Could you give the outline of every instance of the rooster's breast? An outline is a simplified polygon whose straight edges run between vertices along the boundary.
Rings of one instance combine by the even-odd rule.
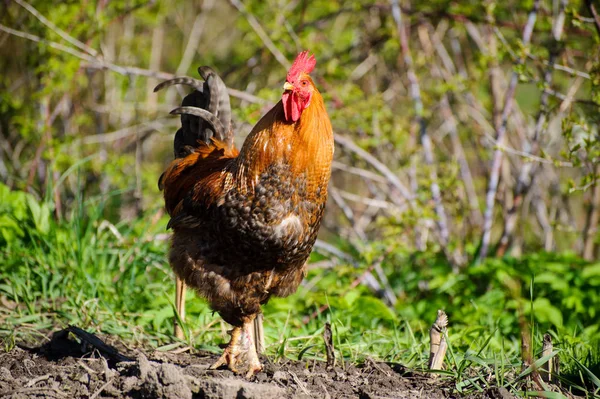
[[[277,164],[267,168],[245,189],[231,189],[226,195],[222,204],[215,209],[215,217],[218,239],[226,248],[220,261],[235,265],[249,271],[279,268],[301,267],[308,257],[316,238],[324,208],[327,187],[311,187],[305,173],[294,174],[286,164]]]

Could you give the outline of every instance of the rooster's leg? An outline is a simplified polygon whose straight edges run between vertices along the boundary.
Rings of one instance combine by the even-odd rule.
[[[230,371],[237,372],[235,367],[239,357],[242,352],[240,350],[240,341],[242,337],[242,327],[234,327],[231,333],[231,339],[228,345],[221,356],[209,369],[216,369],[226,364]]]
[[[254,324],[254,319],[245,322],[243,326],[244,332],[244,341],[245,351],[247,356],[248,370],[245,378],[250,378],[256,373],[262,370],[263,367],[259,360],[255,344],[253,340]]]
[[[185,320],[185,299],[186,287],[184,281],[178,277],[176,277],[176,297],[175,299],[176,311],[179,316],[179,320],[176,316],[174,323],[174,333],[175,337],[179,339],[183,339],[184,335],[182,326],[179,321],[184,322]]]

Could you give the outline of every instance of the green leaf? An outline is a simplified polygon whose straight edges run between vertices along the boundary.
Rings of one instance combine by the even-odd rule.
[[[355,301],[354,308],[363,315],[373,319],[377,318],[388,321],[393,322],[397,320],[395,313],[383,303],[380,299],[371,297],[361,297]]]
[[[576,364],[581,370],[585,372],[585,373],[592,382],[597,388],[598,389],[600,389],[600,379],[584,365],[578,360],[574,357],[572,357]]]
[[[553,399],[568,399],[567,397],[562,394],[558,392],[546,391],[528,391],[524,394],[529,397],[539,397]]]
[[[552,305],[549,299],[545,298],[536,298],[533,303],[533,309],[536,319],[540,322],[544,323],[548,322],[558,327],[562,327],[563,323],[563,316],[560,310],[556,306]]]
[[[47,205],[43,203],[40,205],[32,196],[28,195],[26,198],[29,209],[32,215],[33,220],[36,227],[37,231],[43,234],[47,234],[50,228],[50,211]]]
[[[600,263],[595,263],[597,264],[592,264],[584,267],[581,273],[581,276],[585,279],[589,279],[595,277],[600,277]]]
[[[540,359],[536,360],[533,365],[531,365],[524,370],[519,374],[517,378],[520,379],[528,375],[535,369],[535,370],[539,369],[549,360],[558,354],[562,350],[558,349],[549,354],[540,358]]]

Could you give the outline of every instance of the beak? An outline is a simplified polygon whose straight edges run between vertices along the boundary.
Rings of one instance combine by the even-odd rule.
[[[290,83],[289,82],[285,82],[283,86],[283,88],[285,91],[290,90],[294,90],[294,86]]]

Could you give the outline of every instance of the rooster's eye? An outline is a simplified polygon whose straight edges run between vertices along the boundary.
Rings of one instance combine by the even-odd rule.
[[[307,81],[301,81],[302,86],[305,86],[309,83]]]

